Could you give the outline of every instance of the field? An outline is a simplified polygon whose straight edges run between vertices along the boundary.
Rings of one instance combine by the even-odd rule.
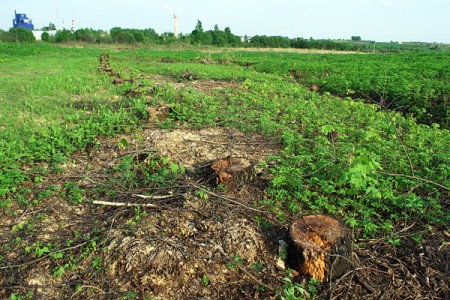
[[[378,55],[366,54],[328,54],[245,51],[190,50],[135,48],[84,48],[0,43],[0,231],[0,297],[13,299],[56,298],[192,299],[205,298],[232,299],[444,299],[449,297],[449,228],[450,170],[449,93],[450,55],[446,52]],[[338,279],[329,278],[320,283],[278,265],[287,259],[278,241],[285,240],[289,226],[296,218],[309,214],[326,214],[338,217],[351,229],[354,246],[353,270]],[[232,187],[217,185],[209,167],[212,162],[228,156],[247,158],[255,164],[258,178]]]

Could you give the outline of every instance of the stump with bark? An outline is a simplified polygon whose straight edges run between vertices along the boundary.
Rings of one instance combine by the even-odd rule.
[[[216,177],[215,183],[218,185],[222,184],[230,188],[234,188],[241,185],[250,183],[256,180],[256,174],[254,164],[245,158],[241,157],[233,157],[229,156],[229,157],[215,161],[211,165],[211,170],[215,173]]]
[[[151,106],[144,109],[148,112],[148,120],[151,121],[158,121],[162,122],[167,120],[168,119],[171,112],[172,112],[172,108],[166,105],[160,105],[156,106]]]
[[[289,233],[289,239],[288,256],[291,267],[301,273],[322,281],[327,278],[335,278],[341,276],[347,272],[352,268],[351,258],[352,254],[352,242],[350,230],[346,226],[336,219],[329,216],[321,215],[310,215],[296,221],[291,225]]]

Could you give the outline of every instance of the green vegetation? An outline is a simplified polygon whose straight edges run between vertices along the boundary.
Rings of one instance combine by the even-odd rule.
[[[269,53],[263,56],[259,54],[241,53],[237,61],[251,61],[256,71],[274,74],[287,75],[290,67],[298,72],[298,81],[307,86],[316,85],[321,93],[328,93],[342,97],[349,97],[355,99],[364,99],[371,103],[378,103],[384,108],[396,110],[415,117],[418,121],[430,125],[437,122],[441,127],[449,129],[450,123],[450,62],[450,52],[440,53],[413,53],[374,55],[305,55],[301,56],[294,54],[273,55]]]
[[[138,120],[137,111],[125,109],[129,102],[140,101],[127,99],[118,101],[111,100],[115,90],[107,84],[108,79],[98,75],[95,69],[101,50],[87,50],[65,49],[53,46],[41,45],[34,47],[11,44],[1,44],[0,62],[3,72],[0,78],[0,102],[2,109],[0,120],[1,147],[0,158],[1,173],[0,178],[0,197],[7,195],[27,177],[32,176],[36,182],[40,176],[54,172],[50,169],[34,167],[38,162],[45,162],[54,167],[63,162],[70,153],[89,146],[98,134],[108,135],[128,129],[125,125],[133,126]]]
[[[169,86],[156,88],[154,98],[154,103],[167,103],[173,108],[172,117],[180,122],[199,127],[216,125],[233,126],[248,132],[261,132],[268,136],[277,136],[284,148],[280,154],[272,158],[276,165],[270,169],[273,176],[266,201],[276,210],[285,207],[294,212],[321,212],[342,215],[352,227],[364,229],[364,234],[370,236],[379,231],[389,231],[398,219],[418,218],[428,222],[446,222],[448,217],[441,211],[442,199],[448,192],[429,182],[450,186],[450,157],[448,148],[449,134],[447,130],[415,124],[414,120],[376,106],[312,92],[288,77],[285,70],[290,65],[305,66],[306,80],[316,77],[332,87],[347,74],[346,91],[356,93],[358,88],[352,81],[370,86],[378,85],[382,94],[411,94],[408,90],[392,91],[390,83],[398,79],[393,66],[413,57],[390,56],[378,84],[370,84],[376,77],[365,76],[362,83],[360,72],[370,73],[370,68],[359,70],[360,66],[374,66],[384,57],[354,56],[320,56],[286,54],[224,53],[212,55],[199,52],[174,52],[138,50],[111,53],[114,68],[131,77],[135,74],[173,76],[180,74],[187,68],[201,78],[212,78],[223,81],[242,80],[243,89],[211,95],[191,90],[175,90]],[[95,67],[100,50],[65,49],[47,46],[27,47],[3,44],[2,59],[3,70],[9,69],[12,76],[1,76],[1,99],[4,112],[2,119],[1,188],[1,194],[6,200],[14,196],[15,187],[28,177],[33,176],[35,181],[52,170],[31,167],[38,162],[45,161],[54,166],[64,161],[72,151],[89,146],[98,134],[109,135],[138,124],[138,116],[143,114],[142,99],[110,100],[113,89],[105,83],[108,79],[95,73]],[[141,168],[142,180],[159,180],[165,182],[182,169],[162,158],[154,157]],[[412,77],[424,74],[441,74],[446,67],[440,63],[444,57],[417,54],[414,58],[420,63],[403,71],[402,75]],[[64,188],[73,204],[82,202],[83,196],[77,187],[68,182]],[[118,168],[125,170],[135,170],[133,158],[128,156]],[[217,61],[235,60],[236,63],[204,65],[199,60],[213,58]],[[443,90],[438,94],[448,99],[448,87],[442,81],[433,91]],[[326,64],[331,76],[316,76],[316,72],[322,73]],[[258,64],[250,68],[241,63],[250,59]],[[32,70],[38,75],[33,77],[19,76]],[[326,137],[334,132],[340,136],[335,141]],[[415,95],[427,88],[411,84],[417,91]],[[179,62],[175,64],[161,61],[161,57]],[[337,94],[345,93],[344,87],[336,86]],[[32,166],[26,171],[21,170],[24,165]],[[420,64],[429,66],[424,71]],[[125,105],[134,109],[122,109]],[[348,73],[352,68],[357,73]]]
[[[2,32],[0,29],[0,41],[7,42],[31,43],[32,43],[36,41],[32,31],[22,28],[9,28],[11,29],[7,32]]]
[[[251,37],[245,36],[241,37],[232,33],[230,27],[226,27],[221,31],[217,23],[211,31],[203,28],[202,23],[199,19],[191,33],[181,34],[176,38],[172,32],[158,34],[153,28],[141,29],[134,29],[115,27],[107,31],[89,28],[82,28],[73,32],[67,29],[57,30],[56,35],[52,36],[47,31],[56,30],[55,24],[51,23],[40,30],[44,31],[41,37],[41,41],[52,43],[80,43],[133,45],[140,44],[177,45],[185,47],[190,45],[199,46],[262,48],[286,48],[309,49],[321,49],[326,50],[389,53],[395,52],[418,51],[436,52],[450,50],[449,45],[433,43],[412,42],[406,43],[392,42],[379,42],[362,40],[360,36],[353,36],[347,40],[318,39],[298,37],[292,38],[281,36],[256,35]],[[17,29],[11,28],[9,32],[0,32],[0,41],[9,42],[20,42],[27,43],[36,41],[31,32],[21,28]]]
[[[137,48],[121,50],[111,47],[109,51],[110,66],[124,78],[133,78],[135,84],[112,85],[112,78],[98,72],[98,57],[106,50],[98,48],[71,48],[45,44],[0,43],[0,186],[0,220],[10,216],[19,217],[12,208],[28,209],[31,205],[40,206],[55,194],[67,199],[61,206],[82,209],[87,203],[86,195],[100,198],[106,194],[124,198],[149,186],[163,190],[176,185],[186,173],[183,167],[151,151],[134,153],[127,138],[120,137],[113,146],[130,151],[106,174],[107,184],[97,184],[91,192],[70,178],[38,189],[49,178],[61,171],[61,164],[68,164],[74,151],[95,149],[97,138],[132,132],[138,137],[147,106],[168,105],[171,109],[168,119],[151,126],[168,129],[218,127],[234,127],[246,134],[258,133],[277,141],[280,151],[261,164],[269,179],[258,199],[248,204],[263,208],[279,220],[311,213],[331,214],[343,219],[354,231],[354,238],[363,240],[383,236],[392,247],[400,247],[403,237],[395,230],[417,222],[427,229],[410,237],[420,245],[433,226],[448,229],[450,218],[447,207],[450,194],[450,133],[448,129],[449,69],[447,53],[426,54],[421,52],[395,55],[330,55],[254,52],[238,52],[178,51],[161,49]],[[113,222],[122,215],[128,220],[125,228],[116,229],[104,220],[97,220],[94,230],[86,232],[70,231],[64,243],[51,241],[48,236],[27,245],[23,239],[37,230],[34,222],[48,218],[37,210],[30,221],[6,226],[11,242],[2,246],[2,251],[20,249],[20,254],[35,259],[51,258],[51,273],[55,279],[67,278],[66,273],[77,271],[93,274],[107,273],[102,254],[108,251],[104,238],[114,239],[121,229],[129,240],[140,235],[138,225],[161,226],[166,223],[145,224],[146,210],[138,206],[129,211],[123,210],[111,216]],[[318,282],[312,280],[304,286],[287,277],[283,281],[283,299],[315,298]],[[186,70],[195,75],[193,81],[231,84],[222,89],[197,89],[189,85],[175,87]],[[230,253],[229,272],[237,272],[245,268],[247,262],[241,256]],[[127,41],[142,39],[138,32],[117,30],[113,39]],[[80,280],[72,292],[95,295],[98,289]],[[197,279],[205,289],[212,286],[215,280],[205,269]],[[207,188],[191,193],[204,202],[212,201]],[[138,298],[139,292],[121,291],[122,298]],[[263,217],[255,215],[255,220],[266,228],[272,225]],[[264,265],[253,263],[253,271],[260,272]],[[19,299],[29,296],[13,293],[10,298]],[[139,92],[134,97],[125,95],[132,89]],[[227,35],[217,29],[217,40]],[[319,92],[311,90],[313,83],[320,86]],[[28,195],[37,191],[32,201]],[[80,267],[86,260],[89,268]],[[291,76],[289,68],[299,76]],[[86,170],[93,167],[86,162]],[[112,243],[121,243],[125,237]]]
[[[261,132],[269,136],[278,136],[285,149],[277,156],[272,158],[274,166],[271,170],[274,176],[267,191],[271,198],[263,200],[276,211],[286,208],[294,212],[328,213],[344,217],[348,224],[361,230],[365,236],[372,236],[378,232],[391,232],[398,220],[419,219],[425,222],[447,222],[449,216],[442,212],[442,197],[447,197],[448,192],[432,184],[423,184],[430,181],[446,186],[450,186],[448,142],[450,138],[449,131],[417,124],[410,118],[404,118],[398,113],[384,110],[375,105],[369,105],[361,102],[337,98],[327,93],[321,96],[290,80],[283,75],[253,72],[244,67],[231,64],[223,66],[188,63],[184,64],[166,64],[148,58],[156,53],[142,51],[135,54],[142,59],[125,59],[126,53],[114,54],[115,60],[121,62],[118,67],[123,68],[122,63],[137,73],[152,72],[167,76],[179,73],[186,67],[203,78],[216,78],[222,80],[244,80],[243,89],[221,94],[208,95],[190,90],[175,91],[168,87],[155,93],[155,101],[169,103],[173,108],[172,118],[196,126],[235,126],[244,131]],[[339,138],[333,141],[328,138],[332,132],[339,133]],[[278,54],[283,58],[278,60],[284,62],[285,54]],[[278,55],[271,54],[273,62]],[[191,55],[187,51],[185,59]]]

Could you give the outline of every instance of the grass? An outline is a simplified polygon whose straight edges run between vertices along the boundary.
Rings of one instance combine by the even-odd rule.
[[[134,121],[125,117],[128,113],[121,107],[123,103],[117,103],[114,88],[107,84],[108,79],[98,75],[96,68],[98,64],[98,57],[103,51],[99,49],[69,49],[44,45],[26,46],[22,45],[0,44],[2,51],[0,58],[3,73],[0,79],[0,104],[3,110],[0,116],[2,153],[0,155],[0,162],[2,166],[2,176],[0,176],[0,195],[5,196],[27,177],[27,173],[20,170],[25,166],[32,166],[38,162],[61,163],[70,153],[87,145],[100,133],[107,134],[116,131],[114,125],[131,125]]]
[[[97,72],[102,49],[64,48],[39,44],[35,45],[0,44],[0,105],[2,109],[0,116],[0,210],[9,215],[15,215],[11,207],[27,208],[31,205],[39,206],[54,194],[63,195],[70,206],[83,207],[87,191],[68,178],[61,186],[53,185],[40,189],[33,201],[28,200],[32,190],[20,184],[27,182],[35,188],[57,172],[74,151],[95,147],[96,138],[126,132],[138,132],[142,118],[146,116],[145,106],[165,104],[171,106],[170,118],[158,125],[169,130],[181,127],[199,128],[210,127],[235,127],[247,134],[259,133],[278,141],[282,150],[265,162],[265,171],[271,178],[263,196],[253,204],[267,208],[279,221],[311,213],[331,214],[340,217],[354,230],[355,239],[386,238],[394,248],[403,244],[398,229],[416,223],[446,231],[450,217],[446,207],[450,194],[450,132],[435,125],[429,126],[417,123],[414,119],[363,101],[337,97],[328,92],[321,94],[310,90],[283,72],[283,68],[296,61],[309,62],[317,58],[333,61],[333,56],[310,56],[279,53],[206,53],[194,50],[184,51],[141,49],[114,50],[109,53],[112,66],[124,78],[132,78],[143,85],[141,97],[123,97],[127,90],[141,88],[130,84],[113,87],[111,78]],[[174,184],[185,172],[184,168],[156,155],[146,157],[145,164],[131,155],[126,157],[113,169],[122,174],[97,194],[121,194],[115,187],[140,188],[153,184],[159,187]],[[60,259],[60,246],[39,240],[33,245],[24,246],[18,233],[35,230],[32,223],[14,225],[11,232],[18,236],[13,242],[24,248],[26,253],[39,258],[52,255],[53,259]],[[97,251],[97,233],[81,235],[75,232],[73,239],[83,239],[84,258]],[[285,283],[285,295],[303,296],[303,287],[289,280]],[[191,86],[177,87],[186,68],[197,77]],[[63,277],[65,270],[75,270],[78,266],[67,264],[53,268],[54,277]],[[202,83],[233,83],[226,89],[194,88]],[[146,214],[137,207],[128,225],[133,229]],[[353,56],[346,67],[350,69],[365,61],[367,56]],[[416,232],[412,239],[419,244],[429,232]],[[102,259],[97,256],[91,266],[101,273]],[[203,286],[210,286],[210,278],[202,275]],[[197,192],[198,197],[208,201],[208,193]],[[119,147],[128,147],[128,141],[121,139]],[[343,64],[342,57],[336,57],[334,63]],[[315,295],[315,283],[308,286]],[[158,82],[161,77],[166,79],[164,83]],[[259,66],[247,63],[258,62]]]
[[[113,66],[124,77],[136,78],[152,85],[151,75],[167,76],[175,80],[186,68],[200,80],[237,81],[242,83],[243,89],[220,92],[211,94],[188,89],[178,91],[167,86],[156,88],[154,103],[166,103],[173,107],[172,118],[192,126],[235,126],[244,131],[261,132],[268,136],[276,136],[285,147],[279,156],[271,158],[276,162],[271,186],[268,190],[274,207],[289,207],[295,211],[323,212],[340,215],[352,226],[363,229],[369,236],[397,218],[420,218],[427,222],[439,220],[444,223],[449,217],[442,214],[440,198],[447,193],[433,185],[417,185],[423,179],[449,187],[448,131],[415,124],[413,120],[392,112],[379,111],[377,106],[310,92],[304,87],[280,74],[277,68],[272,73],[231,62],[242,58],[240,54],[215,54],[214,60],[222,63],[204,64],[202,60],[211,58],[210,54],[193,51],[152,51],[137,49],[110,53]],[[44,161],[50,164],[63,162],[72,151],[88,146],[98,134],[112,134],[137,122],[136,115],[129,120],[131,112],[115,100],[115,94],[128,86],[115,88],[107,84],[108,78],[97,74],[98,57],[103,51],[99,49],[70,49],[47,46],[20,46],[2,45],[5,49],[2,64],[8,75],[1,77],[2,125],[2,142],[5,150],[0,157],[4,167],[0,179],[2,196],[7,195],[30,174],[21,170],[22,166]],[[291,60],[293,55],[271,53],[270,61],[279,64]],[[339,141],[331,142],[325,137],[331,132],[339,132]],[[142,99],[134,99],[135,113],[143,108]],[[254,59],[261,60],[258,54],[252,53]],[[407,176],[389,176],[385,174],[398,174]]]
[[[403,117],[398,113],[382,110],[379,106],[310,92],[302,86],[289,80],[275,68],[273,75],[268,69],[266,73],[256,72],[252,69],[234,64],[216,65],[193,64],[188,58],[193,54],[187,51],[186,57],[175,64],[162,63],[152,60],[135,59],[126,61],[128,68],[141,72],[173,76],[181,73],[187,67],[202,78],[217,78],[221,80],[244,79],[243,90],[211,95],[190,90],[164,92],[156,101],[167,102],[174,108],[173,117],[195,126],[211,126],[218,123],[222,126],[235,126],[245,131],[261,132],[269,136],[278,136],[285,148],[281,154],[273,159],[277,162],[273,172],[272,186],[269,190],[275,207],[303,208],[303,212],[329,213],[343,216],[349,225],[362,229],[365,235],[369,236],[390,226],[394,227],[399,219],[420,219],[426,222],[438,221],[446,224],[449,216],[441,211],[442,200],[448,196],[448,190],[443,190],[434,185],[423,185],[424,180],[434,181],[448,187],[450,183],[448,175],[449,169],[448,131],[415,123],[413,119]],[[286,54],[270,54],[270,60],[280,64],[286,61]],[[340,133],[338,142],[330,142],[326,137],[331,131]],[[351,58],[347,68],[360,63]],[[385,174],[398,174],[406,176],[390,176]],[[327,56],[327,60],[332,60],[332,56]],[[340,55],[337,61],[344,59]],[[365,62],[365,56],[359,56]]]

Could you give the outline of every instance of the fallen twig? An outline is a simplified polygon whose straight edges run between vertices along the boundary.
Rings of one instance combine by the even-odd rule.
[[[381,171],[374,171],[377,173],[384,175],[392,176],[397,177],[404,177],[421,181],[437,186],[448,191],[450,191],[450,188],[435,182],[425,179],[420,177],[403,174],[390,173]]]
[[[249,210],[257,212],[264,213],[264,211],[258,209],[252,208],[243,204],[228,197],[222,196],[213,192],[209,191],[210,190],[205,189],[193,184],[189,184],[193,187],[203,191],[211,195],[228,201],[243,207]]]
[[[83,285],[78,288],[78,291],[73,294],[72,295],[70,299],[72,299],[77,295],[82,292],[83,292],[83,289],[94,289],[99,291],[103,294],[105,294],[105,292],[101,289],[95,286],[87,285]]]
[[[254,281],[261,286],[265,287],[266,289],[270,291],[274,291],[274,288],[270,286],[265,284],[256,278],[249,272],[243,267],[236,263],[234,265],[237,267],[242,271],[249,277]],[[223,249],[219,244],[215,244],[215,248],[219,250],[220,253],[226,257],[229,261],[233,261]]]
[[[376,290],[368,284],[368,283],[355,273],[355,277],[358,283],[360,283],[366,290],[372,294],[376,294]]]
[[[5,267],[0,267],[0,270],[5,269],[13,268],[17,268],[35,263],[44,259],[45,259],[51,255],[55,254],[56,253],[63,252],[81,247],[93,241],[94,240],[90,240],[80,244],[62,249],[51,252],[44,256],[39,258],[25,263],[13,265],[3,266]]]
[[[414,168],[408,151],[404,142],[400,135],[399,131],[396,126],[394,120],[390,114],[387,110],[390,104],[387,106],[385,105],[385,101],[384,97],[377,92],[375,91],[381,99],[379,103],[375,101],[370,97],[366,95],[371,101],[381,106],[383,112],[386,114],[389,119],[390,122],[394,129],[396,137],[397,137],[408,160],[411,171],[411,176],[415,176]],[[395,100],[391,102],[391,104],[396,100],[398,99],[395,99]]]
[[[121,202],[117,202],[101,201],[95,200],[91,202],[93,203],[91,204],[108,206],[121,207],[153,207],[155,208],[159,206],[153,204],[147,203],[133,203],[127,202],[125,203]]]
[[[131,196],[145,199],[166,199],[171,198],[176,196],[178,195],[169,194],[171,195],[146,195],[134,194]]]
[[[336,159],[333,159],[333,160],[329,162],[318,168],[318,169],[311,173],[303,175],[302,178],[310,177],[311,176],[320,171],[320,170],[333,163],[336,162]]]

